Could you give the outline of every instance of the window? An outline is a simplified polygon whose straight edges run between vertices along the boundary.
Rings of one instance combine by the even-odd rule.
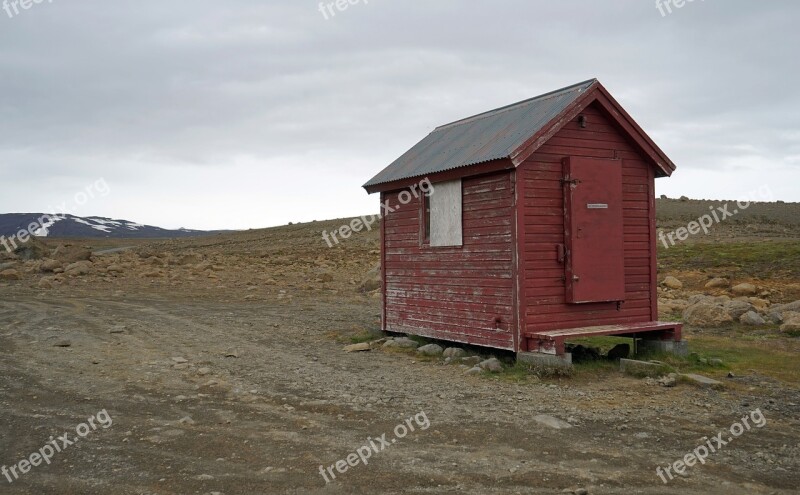
[[[423,201],[424,233],[424,239],[431,247],[463,246],[462,223],[462,187],[461,180],[455,180],[435,184]]]

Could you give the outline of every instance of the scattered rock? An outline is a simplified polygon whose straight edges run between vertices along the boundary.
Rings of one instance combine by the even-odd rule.
[[[725,303],[724,305],[725,309],[728,313],[732,319],[737,320],[744,314],[753,309],[752,305],[748,302],[744,300],[733,300]]]
[[[754,311],[748,311],[739,318],[740,323],[750,326],[760,326],[766,324],[766,320],[760,315]]]
[[[477,366],[473,366],[475,367],[470,368],[465,371],[465,374],[472,375],[476,375],[481,374],[483,370],[479,367]]]
[[[740,296],[755,296],[758,292],[757,288],[753,284],[747,283],[744,283],[734,286],[731,290],[735,295]]]
[[[72,345],[71,341],[67,340],[60,340],[53,344],[53,347],[59,347],[64,348],[71,347]]]
[[[239,352],[236,350],[230,350],[225,353],[224,357],[229,358],[238,358],[239,356]]]
[[[176,262],[180,265],[195,265],[200,263],[204,260],[201,255],[196,253],[189,253],[184,255]]]
[[[44,260],[40,266],[40,271],[47,273],[49,272],[53,272],[58,269],[63,267],[62,263],[57,260],[48,259]]]
[[[725,366],[722,360],[718,358],[712,358],[708,360],[708,364],[712,366],[719,367]]]
[[[117,325],[115,326],[110,328],[109,331],[110,334],[121,334],[125,332],[126,328],[124,325]]]
[[[5,280],[9,281],[20,280],[20,275],[18,271],[14,269],[6,269],[0,273],[0,280]]]
[[[420,354],[428,356],[439,356],[443,354],[444,349],[440,346],[436,344],[429,344],[418,348],[417,351]]]
[[[713,327],[722,325],[733,321],[733,319],[723,306],[715,304],[701,303],[688,307],[684,312],[683,317],[684,321],[689,324],[698,327]]]
[[[371,349],[370,343],[366,342],[345,346],[344,351],[349,353],[356,352],[361,352],[370,351]]]
[[[64,269],[64,273],[69,276],[80,276],[87,275],[91,272],[92,264],[90,261],[78,261],[67,265]]]
[[[106,272],[112,274],[118,274],[123,272],[124,270],[120,265],[116,264],[111,264],[106,268]]]
[[[787,318],[785,322],[780,328],[781,331],[787,333],[792,332],[790,333],[800,332],[800,313],[794,313],[789,313],[790,316]]]
[[[660,376],[669,369],[663,364],[664,363],[643,361],[628,359],[620,359],[620,372],[631,374],[637,376]]]
[[[490,372],[495,373],[503,371],[503,367],[501,362],[495,358],[490,358],[478,364],[478,367],[486,371]]]
[[[484,360],[479,356],[468,356],[470,357],[465,357],[461,358],[461,362],[465,365],[470,366],[475,366]]]
[[[800,300],[787,304],[777,305],[772,308],[774,311],[783,312],[800,312]]]
[[[757,310],[761,311],[765,311],[769,308],[770,304],[770,300],[763,299],[756,297],[748,297],[746,300]]]
[[[538,415],[532,418],[534,421],[542,425],[558,430],[573,428],[570,423],[549,415]]]
[[[683,284],[680,280],[672,276],[668,276],[663,280],[662,285],[670,289],[675,289],[675,290],[683,288]]]
[[[446,358],[455,359],[460,358],[466,355],[466,351],[464,349],[455,347],[450,347],[444,350],[443,355]]]
[[[174,363],[179,364],[188,363],[188,360],[182,357],[172,357],[171,359]]]
[[[214,477],[210,475],[206,474],[203,474],[198,476],[197,475],[196,479],[202,481],[209,481],[214,480]]]
[[[712,279],[704,285],[706,289],[711,289],[726,288],[730,286],[730,281],[727,279],[719,277]]]
[[[81,261],[86,261],[90,260],[92,253],[90,249],[68,244],[58,246],[52,253],[53,258],[60,261],[65,264],[70,264]]]
[[[683,374],[679,376],[694,385],[706,388],[718,388],[723,386],[722,382],[706,377],[702,375],[694,374]]]
[[[657,383],[663,387],[670,388],[676,386],[677,382],[677,374],[673,373],[664,376],[658,379]]]
[[[398,337],[400,338],[395,338],[386,342],[382,347],[389,348],[398,348],[415,349],[421,345],[417,342],[407,337]]]
[[[37,284],[37,287],[41,289],[51,289],[53,288],[53,284],[51,279],[47,278],[41,278]]]

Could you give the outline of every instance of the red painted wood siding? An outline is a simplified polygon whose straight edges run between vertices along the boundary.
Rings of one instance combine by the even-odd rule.
[[[568,124],[517,169],[517,189],[520,217],[518,221],[521,283],[520,288],[522,333],[531,331],[652,321],[655,293],[653,267],[654,248],[652,244],[653,228],[653,171],[644,158],[596,107],[590,106],[582,113],[588,118],[588,127],[582,130],[576,120]],[[618,312],[616,303],[566,304],[565,266],[557,261],[557,245],[564,242],[564,193],[560,180],[563,176],[562,160],[569,156],[622,159],[623,191],[623,224],[625,283],[625,301]]]
[[[514,349],[516,327],[513,238],[514,199],[513,172],[501,172],[490,175],[463,179],[463,246],[456,248],[433,248],[421,246],[420,238],[421,216],[421,198],[414,198],[406,205],[399,204],[398,191],[383,195],[395,211],[386,215],[384,236],[385,290],[384,326],[387,331],[400,332],[452,341],[504,349]]]

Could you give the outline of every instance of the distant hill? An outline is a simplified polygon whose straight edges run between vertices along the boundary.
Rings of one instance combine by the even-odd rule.
[[[21,230],[27,230],[31,224],[36,224],[36,229],[33,233],[38,237],[75,238],[162,238],[189,237],[208,235],[215,232],[185,229],[171,230],[153,226],[139,224],[134,222],[100,217],[80,217],[72,215],[48,215],[41,213],[12,213],[10,214],[0,214],[0,236],[10,237],[15,235]]]

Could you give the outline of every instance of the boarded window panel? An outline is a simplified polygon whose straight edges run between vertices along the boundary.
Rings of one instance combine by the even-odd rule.
[[[566,239],[568,252],[566,274],[566,295],[568,303],[582,303],[624,301],[625,293],[622,182],[622,165],[620,160],[607,160],[572,157],[566,161],[565,174]]]
[[[459,246],[463,245],[462,220],[462,187],[461,180],[457,180],[434,184],[433,193],[429,196],[430,206],[430,245],[439,247],[450,246]]]

